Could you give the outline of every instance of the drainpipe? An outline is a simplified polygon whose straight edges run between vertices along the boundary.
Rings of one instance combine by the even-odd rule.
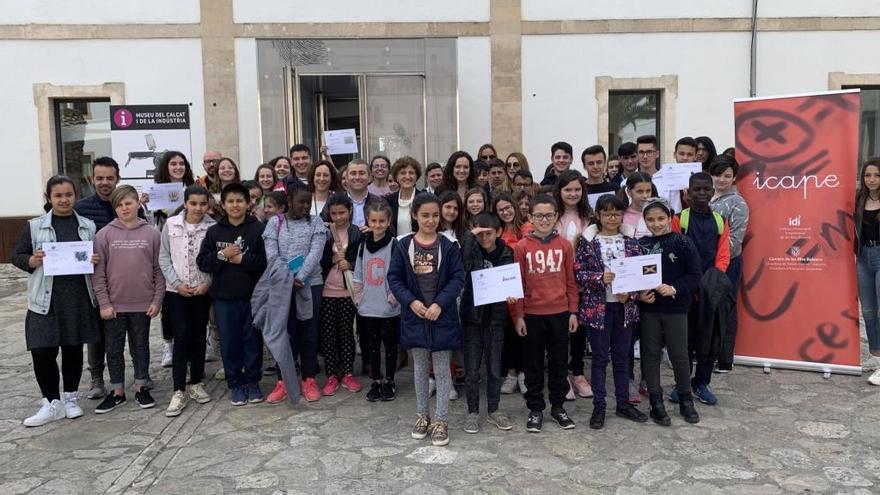
[[[752,0],[751,38],[750,59],[750,97],[756,97],[756,69],[757,47],[757,16],[758,0]]]

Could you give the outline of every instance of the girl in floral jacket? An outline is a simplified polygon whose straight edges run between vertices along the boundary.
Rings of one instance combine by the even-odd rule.
[[[605,378],[608,361],[612,361],[616,403],[616,415],[638,422],[645,422],[648,417],[628,402],[629,373],[628,358],[631,341],[631,325],[639,319],[634,293],[614,294],[611,288],[614,275],[607,266],[614,259],[641,255],[641,251],[637,242],[632,236],[633,228],[623,224],[623,215],[627,206],[615,196],[609,194],[599,197],[596,206],[596,224],[589,226],[583,233],[577,247],[574,268],[576,281],[584,288],[578,315],[580,323],[589,327],[590,344],[593,352],[591,370],[594,398],[594,408],[590,422],[590,428],[599,429],[604,426],[606,402]]]

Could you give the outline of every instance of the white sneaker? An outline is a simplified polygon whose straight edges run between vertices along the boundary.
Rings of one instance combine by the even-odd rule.
[[[186,407],[187,397],[185,393],[180,390],[175,391],[165,412],[165,417],[175,417],[181,414],[182,410]]]
[[[436,390],[436,383],[434,378],[429,378],[429,388],[428,393],[429,391],[429,397],[433,396],[435,394]]]
[[[163,354],[161,364],[162,367],[171,367],[173,360],[173,350],[171,341],[165,341],[164,343]]]
[[[876,370],[868,379],[868,382],[871,384],[876,386],[880,386],[880,370]]]
[[[502,394],[512,394],[516,390],[517,386],[517,376],[515,375],[508,374],[505,378],[503,382],[500,390]]]
[[[200,404],[204,404],[211,401],[211,396],[207,392],[204,387],[203,383],[197,383],[191,385],[189,389],[189,397]]]
[[[450,389],[449,396],[449,400],[456,400],[460,397],[457,391],[453,385]]]
[[[45,398],[43,398],[41,407],[37,413],[30,417],[26,418],[23,422],[24,426],[31,427],[35,427],[42,426],[48,423],[66,418],[66,413],[64,405],[60,400],[56,399],[50,402]]]
[[[84,415],[84,413],[78,403],[78,396],[77,392],[63,392],[63,399],[65,414],[68,419],[72,419],[80,417]]]
[[[519,372],[518,377],[518,383],[519,389],[521,393],[526,393],[527,389],[525,383],[525,376],[524,372]]]

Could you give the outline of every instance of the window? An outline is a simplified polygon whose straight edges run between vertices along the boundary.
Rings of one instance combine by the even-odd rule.
[[[880,85],[844,85],[842,89],[860,89],[861,105],[861,110],[859,134],[859,164],[864,163],[868,158],[880,155]]]
[[[78,197],[83,197],[92,193],[91,180],[91,163],[97,156],[111,156],[110,141],[109,98],[104,99],[53,99],[53,110],[55,122],[55,130],[58,173],[69,176],[76,185]]]
[[[624,142],[635,142],[638,136],[652,134],[658,137],[658,143],[662,143],[661,132],[661,92],[657,90],[608,91],[608,154],[615,154],[618,147]]]

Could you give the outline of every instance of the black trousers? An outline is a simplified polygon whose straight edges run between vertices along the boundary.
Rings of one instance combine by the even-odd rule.
[[[360,330],[368,336],[367,342],[370,346],[368,351],[370,370],[370,379],[379,380],[383,379],[381,368],[381,348],[384,347],[385,353],[385,372],[384,379],[388,381],[394,381],[398,355],[398,338],[400,323],[400,317],[380,318],[358,316],[359,320],[358,326],[363,325],[364,329]]]
[[[546,407],[544,393],[545,353],[548,361],[548,379],[549,401],[553,409],[561,408],[565,400],[565,396],[569,389],[567,364],[569,340],[568,323],[570,314],[566,312],[553,315],[525,315],[527,333],[524,339],[524,365],[526,392],[524,396],[529,411],[543,411]]]
[[[184,297],[174,292],[166,292],[163,307],[163,315],[168,320],[163,322],[163,330],[166,326],[172,331],[173,343],[172,376],[174,390],[186,390],[186,383],[187,368],[189,364],[190,383],[202,383],[204,376],[207,326],[212,299],[207,295]]]
[[[523,345],[524,339],[517,335],[511,322],[507,322],[504,328],[504,341],[502,353],[502,369],[506,375],[507,370],[514,369],[521,372],[523,368]]]
[[[570,344],[570,359],[568,365],[568,370],[572,375],[577,376],[584,375],[586,349],[588,329],[585,326],[579,325],[576,332],[569,334]]]
[[[646,383],[650,394],[663,394],[660,382],[660,361],[661,349],[665,345],[672,363],[678,393],[691,393],[690,372],[688,356],[688,330],[686,314],[671,314],[644,312],[641,315],[641,333],[640,344],[642,376]]]
[[[31,349],[35,376],[43,397],[50,401],[55,400],[60,400],[59,385],[59,368],[56,360],[59,352],[59,347],[45,347]],[[72,346],[61,346],[62,364],[61,372],[63,379],[63,391],[68,392],[76,392],[81,378],[83,365],[83,349],[81,344]]]

